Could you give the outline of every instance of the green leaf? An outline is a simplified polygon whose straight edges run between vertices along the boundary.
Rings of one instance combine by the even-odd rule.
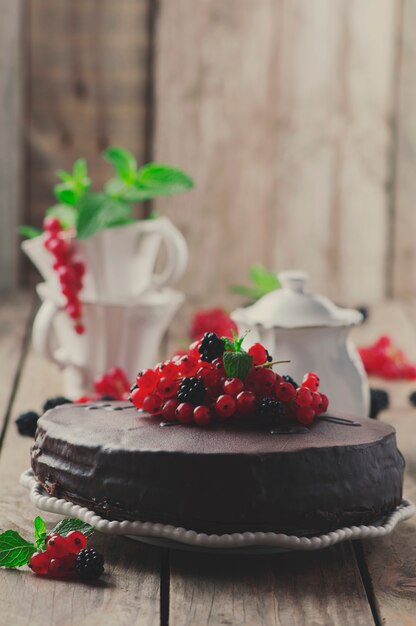
[[[249,275],[253,283],[258,287],[265,293],[280,288],[280,282],[276,274],[268,270],[263,266],[259,264],[255,264],[250,267]]]
[[[195,182],[183,171],[165,164],[149,163],[140,169],[136,181],[136,187],[147,193],[149,198],[152,197],[175,194],[184,191],[193,187]]]
[[[73,172],[72,176],[77,185],[85,190],[89,188],[91,182],[88,176],[88,169],[86,159],[81,158],[76,160],[73,166]]]
[[[16,531],[8,530],[1,534],[0,535],[0,566],[12,568],[26,565],[29,561],[32,554],[38,550],[35,545],[23,539]]]
[[[66,183],[59,183],[54,186],[54,193],[57,199],[63,204],[74,206],[77,204],[79,195],[74,189],[72,182]]]
[[[137,163],[134,155],[130,152],[120,147],[114,146],[104,151],[103,156],[106,160],[112,164],[119,178],[125,182],[132,182],[135,180],[137,173]]]
[[[18,230],[19,234],[20,234],[28,239],[32,239],[42,235],[43,231],[37,228],[31,226],[25,225],[21,225],[23,226],[19,226]]]
[[[223,359],[224,366],[227,377],[232,378],[236,377],[242,380],[245,380],[252,366],[253,362],[253,358],[246,352],[242,351],[240,352],[224,352]]]
[[[67,204],[56,204],[46,210],[46,215],[56,217],[60,222],[63,228],[66,229],[75,226],[77,211],[75,207]]]
[[[72,182],[73,177],[71,173],[65,171],[60,169],[55,172],[56,176],[63,182],[65,183]]]
[[[65,537],[71,532],[76,530],[82,532],[85,536],[89,536],[94,532],[94,528],[90,525],[77,518],[65,518],[58,523],[53,529],[50,533],[58,533]]]
[[[130,223],[133,219],[131,207],[126,203],[116,199],[110,198],[105,193],[87,193],[81,200],[79,204],[76,224],[77,236],[78,239],[84,239],[90,237],[104,229],[118,225]]]
[[[38,515],[34,520],[34,525],[35,531],[34,536],[36,545],[38,550],[41,551],[45,550],[46,544],[45,546],[45,541],[47,534],[46,525],[43,519]]]
[[[153,197],[152,192],[141,189],[126,182],[119,178],[112,178],[105,183],[104,189],[107,195],[115,199],[118,199],[128,203],[134,203],[141,202],[150,198]]]

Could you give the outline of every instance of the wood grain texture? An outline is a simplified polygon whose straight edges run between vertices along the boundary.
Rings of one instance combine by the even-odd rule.
[[[92,544],[102,551],[106,560],[106,574],[96,585],[49,580],[37,577],[25,568],[15,571],[0,569],[0,603],[2,607],[0,619],[1,624],[41,626],[62,624],[69,625],[108,626],[116,624],[129,626],[133,624],[159,625],[159,591],[161,552],[157,549],[151,549],[129,540],[95,535]],[[37,513],[36,509],[30,504],[26,490],[19,485],[19,476],[30,464],[30,439],[19,436],[11,420],[0,457],[0,529],[13,528],[29,538],[33,519]],[[13,412],[13,416],[23,410],[39,409],[46,398],[61,393],[61,378],[57,369],[31,351],[24,366]],[[58,518],[50,514],[42,515],[52,527]]]
[[[362,542],[363,549],[379,615],[383,626],[408,626],[416,624],[416,517],[397,527],[393,534],[381,540]],[[386,388],[390,395],[391,409],[381,414],[381,419],[390,423],[396,428],[398,445],[406,461],[406,473],[404,489],[404,496],[416,503],[416,411],[409,403],[409,393],[415,389],[415,382],[390,382],[371,378],[371,385]],[[355,331],[355,336],[360,342],[372,340],[380,334],[391,333],[396,343],[406,351],[414,361],[416,357],[416,308],[403,306],[394,301],[372,309],[370,322]]]
[[[22,161],[23,157],[22,142],[22,101],[21,27],[23,4],[23,0],[16,0],[11,3],[6,0],[0,0],[0,40],[1,44],[0,65],[0,127],[1,131],[0,154],[0,292],[17,286],[17,265],[18,261],[17,230],[21,212],[22,188]]]
[[[396,121],[397,131],[395,192],[394,203],[394,226],[393,277],[392,292],[395,297],[409,297],[414,296],[416,288],[416,252],[414,238],[416,227],[416,219],[414,198],[416,197],[416,178],[414,174],[416,165],[416,119],[414,114],[416,105],[416,84],[414,78],[416,71],[416,4],[411,0],[403,0],[402,5],[401,35],[398,66],[397,107],[397,117]]]
[[[146,125],[147,121],[146,102],[148,86],[148,0],[119,0],[116,4],[110,0],[55,0],[52,4],[47,0],[30,0],[28,14],[28,33],[30,52],[30,60],[27,79],[29,84],[28,155],[29,177],[28,210],[31,223],[40,224],[45,210],[53,201],[51,189],[56,168],[69,168],[75,159],[84,156],[88,159],[93,180],[98,188],[109,176],[112,169],[98,156],[110,144],[122,145],[136,153],[139,162],[146,160]]]
[[[230,283],[245,281],[250,263],[261,262],[276,270],[297,267],[309,270],[314,287],[345,301],[375,300],[385,293],[388,198],[386,190],[390,154],[393,71],[397,2],[390,0],[366,3],[328,0],[287,2],[272,0],[255,3],[245,0],[201,2],[161,0],[157,27],[155,159],[180,164],[196,178],[195,192],[159,203],[186,234],[194,260],[182,283],[192,304],[235,303],[226,293]]]
[[[177,626],[235,624],[250,626],[254,624],[288,626],[307,624],[319,626],[340,624],[373,625],[373,620],[350,542],[316,553],[302,553],[257,557],[226,557],[171,552],[170,605],[170,625]]]

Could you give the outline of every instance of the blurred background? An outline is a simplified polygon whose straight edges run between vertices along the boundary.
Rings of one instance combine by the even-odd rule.
[[[190,246],[191,261],[181,285],[192,306],[221,304],[233,308],[237,297],[229,292],[229,284],[246,282],[250,265],[258,262],[273,270],[296,268],[308,270],[313,287],[344,304],[372,303],[390,297],[411,298],[416,292],[416,2],[407,0],[76,0],[0,0],[0,132],[0,288],[4,291],[28,283],[28,266],[19,256],[17,224],[40,226],[46,208],[51,204],[55,170],[68,169],[77,157],[87,157],[93,181],[99,186],[110,174],[109,166],[98,156],[107,146],[117,144],[134,151],[140,163],[154,160],[180,166],[196,180],[194,191],[155,203],[183,232]]]

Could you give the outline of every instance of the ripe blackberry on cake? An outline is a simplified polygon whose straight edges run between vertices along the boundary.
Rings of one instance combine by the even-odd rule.
[[[186,377],[182,379],[177,392],[177,397],[180,402],[186,402],[196,406],[202,403],[206,392],[205,384],[202,378],[193,376],[191,377]]]
[[[258,412],[261,419],[277,423],[282,422],[287,418],[287,413],[284,404],[278,400],[274,398],[269,397],[265,397],[260,401],[258,408]]]
[[[198,350],[201,356],[201,359],[208,362],[211,362],[218,358],[222,356],[225,350],[225,345],[224,341],[213,332],[209,332],[204,335],[199,346]]]

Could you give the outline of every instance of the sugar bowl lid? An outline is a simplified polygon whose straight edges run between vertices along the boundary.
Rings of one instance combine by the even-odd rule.
[[[363,319],[362,313],[354,309],[345,309],[337,306],[326,297],[312,293],[308,288],[308,275],[302,271],[294,270],[281,271],[278,275],[282,287],[267,294],[249,307],[236,309],[231,315],[232,319],[238,324],[242,324],[249,327],[258,325],[268,329],[278,327],[286,328],[325,327],[334,327],[351,326],[361,323]]]

